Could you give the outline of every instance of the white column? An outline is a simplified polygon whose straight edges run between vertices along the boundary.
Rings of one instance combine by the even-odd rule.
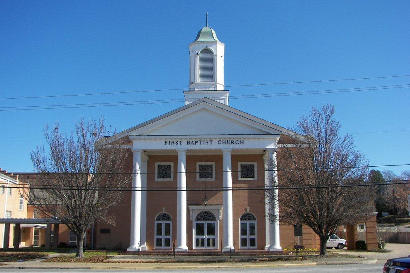
[[[148,157],[144,154],[142,155],[141,174],[141,185],[143,190],[141,193],[141,235],[140,242],[141,240],[140,249],[141,251],[145,251],[148,250],[146,240],[146,215],[147,193],[146,188],[147,190],[147,163]]]
[[[232,185],[231,150],[229,149],[223,149],[223,185],[224,189],[223,194],[223,247],[222,251],[225,252],[234,250],[233,239],[233,217],[232,194]]]
[[[271,251],[281,251],[279,225],[279,213],[278,190],[276,187],[278,185],[277,166],[276,153],[276,149],[267,149],[265,155],[265,187],[275,187],[273,190],[265,192],[265,211],[266,243],[265,249]]]
[[[178,188],[177,195],[177,238],[176,251],[180,251],[180,252],[188,250],[187,243],[186,235],[187,235],[186,229],[187,207],[187,203],[186,180],[186,150],[178,150],[178,158],[177,181],[177,190]]]
[[[132,193],[131,208],[131,220],[130,241],[130,245],[127,251],[140,251],[141,217],[141,175],[142,151],[137,149],[133,149],[133,166],[132,185],[133,189]]]

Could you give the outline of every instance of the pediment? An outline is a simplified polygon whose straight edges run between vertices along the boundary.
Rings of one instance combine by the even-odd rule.
[[[118,140],[128,136],[189,136],[193,135],[197,136],[204,135],[295,135],[295,133],[277,125],[241,111],[227,105],[219,103],[211,99],[203,98],[184,106],[133,127],[109,138],[104,141],[109,142]]]
[[[181,116],[171,120],[167,123],[147,131],[144,135],[215,135],[238,134],[236,135],[245,134],[265,134],[269,133],[239,119],[230,116],[215,112],[212,112],[208,109],[202,108],[185,115]]]

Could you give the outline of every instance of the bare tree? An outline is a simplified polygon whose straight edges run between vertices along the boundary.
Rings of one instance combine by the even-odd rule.
[[[281,220],[291,224],[304,224],[310,227],[320,238],[320,255],[326,255],[326,243],[330,235],[336,232],[338,226],[362,220],[369,216],[374,211],[373,190],[369,187],[362,186],[366,179],[368,171],[362,156],[355,150],[351,135],[339,136],[340,124],[334,118],[334,106],[326,105],[319,110],[314,108],[308,116],[301,119],[298,123],[298,132],[306,136],[306,143],[300,147],[282,148],[279,152],[280,161],[278,169],[280,191],[279,196],[281,207]]]
[[[108,210],[119,203],[123,194],[119,189],[128,185],[131,175],[126,173],[124,161],[128,155],[126,150],[114,146],[106,147],[96,147],[96,142],[107,134],[107,130],[102,120],[87,122],[81,121],[76,125],[75,130],[69,137],[63,134],[59,125],[45,131],[46,147],[37,147],[31,154],[31,158],[38,175],[37,184],[31,184],[32,188],[28,196],[29,202],[48,216],[60,219],[77,236],[77,257],[83,257],[83,248],[86,232],[96,220],[102,220],[114,224],[114,218],[107,214]]]

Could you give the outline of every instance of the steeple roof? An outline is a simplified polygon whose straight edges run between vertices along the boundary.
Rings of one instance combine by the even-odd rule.
[[[216,32],[211,28],[207,26],[205,26],[199,31],[195,40],[196,41],[202,42],[206,42],[219,41],[217,37]]]

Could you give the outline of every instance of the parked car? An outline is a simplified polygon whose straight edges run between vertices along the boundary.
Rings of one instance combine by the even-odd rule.
[[[410,255],[409,257],[397,258],[387,260],[387,261],[384,266],[383,271],[383,273],[410,273]]]
[[[331,234],[326,244],[326,247],[329,248],[334,248],[343,249],[346,245],[346,240],[344,239],[339,238],[336,234]]]

